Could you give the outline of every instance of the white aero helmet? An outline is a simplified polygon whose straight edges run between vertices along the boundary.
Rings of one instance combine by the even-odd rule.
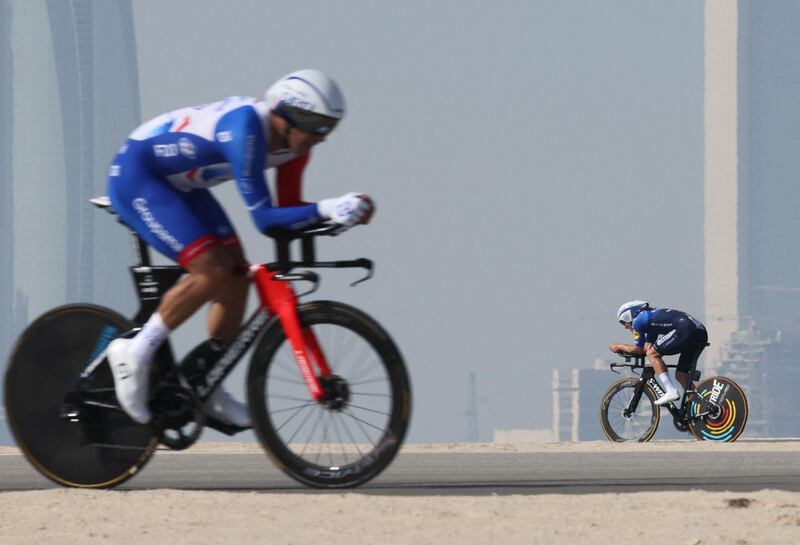
[[[634,300],[623,304],[619,309],[617,314],[617,318],[620,323],[624,325],[624,324],[633,322],[637,315],[643,310],[649,307],[649,303],[641,300]]]
[[[287,121],[291,127],[306,132],[322,135],[328,134],[345,115],[345,105],[343,95],[334,80],[319,70],[305,69],[293,72],[281,78],[266,91],[265,98],[270,110]]]

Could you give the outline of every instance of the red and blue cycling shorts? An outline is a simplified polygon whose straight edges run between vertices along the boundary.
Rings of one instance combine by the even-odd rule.
[[[135,142],[130,141],[124,153],[119,154],[112,165],[108,183],[108,192],[112,206],[123,222],[136,232],[147,244],[185,268],[197,257],[212,248],[238,246],[240,242],[232,224],[221,206],[208,189],[194,189],[190,191],[181,191],[148,170],[142,153],[137,153]]]

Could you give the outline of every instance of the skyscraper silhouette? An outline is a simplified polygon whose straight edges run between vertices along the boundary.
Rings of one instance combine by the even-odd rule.
[[[794,392],[800,379],[800,319],[800,245],[796,244],[800,221],[797,206],[800,190],[797,180],[800,169],[800,65],[798,29],[800,25],[800,4],[795,2],[707,1],[705,16],[706,86],[705,107],[706,156],[705,223],[705,316],[712,344],[707,360],[713,368],[741,382],[750,398],[751,412],[748,433],[762,435],[798,435],[800,427],[793,415],[800,413],[800,397]]]
[[[23,326],[50,307],[72,301],[96,301],[129,313],[133,304],[126,268],[129,258],[129,247],[125,232],[114,227],[110,217],[101,217],[86,200],[104,192],[107,166],[127,134],[140,120],[138,72],[131,0],[0,0],[0,192],[0,234],[3,252],[0,269],[0,360],[4,364],[14,339]]]

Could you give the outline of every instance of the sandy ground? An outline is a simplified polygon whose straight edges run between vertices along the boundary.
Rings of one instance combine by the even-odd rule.
[[[690,491],[680,492],[571,495],[501,496],[440,496],[408,497],[368,495],[357,492],[301,494],[160,490],[130,491],[53,490],[0,493],[0,544],[140,544],[157,540],[170,545],[197,544],[360,544],[413,544],[506,545],[529,544],[567,545],[590,543],[637,544],[650,543],[688,545],[715,544],[800,544],[800,493],[769,490],[747,493]],[[613,448],[673,450],[694,449],[779,450],[800,452],[800,441],[743,441],[730,445],[689,442],[659,442],[646,445],[612,445],[608,443],[483,445],[467,444],[405,446],[405,452],[547,451],[558,452],[597,451]],[[204,442],[188,452],[258,452],[258,445]],[[647,512],[657,512],[651,521]]]

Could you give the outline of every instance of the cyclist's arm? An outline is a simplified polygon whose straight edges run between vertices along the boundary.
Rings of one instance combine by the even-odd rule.
[[[254,109],[248,106],[233,110],[222,117],[216,127],[216,141],[225,158],[231,165],[237,186],[258,229],[263,233],[272,227],[299,228],[320,221],[316,204],[310,204],[280,208],[273,206],[263,171],[266,163],[266,142],[261,123]]]
[[[276,187],[278,206],[282,207],[291,206],[298,206],[310,204],[302,199],[302,175],[310,157],[310,153],[303,156],[297,157],[277,167],[276,180]]]
[[[316,203],[317,211],[320,219],[331,220],[337,223],[346,225],[350,227],[356,224],[368,224],[375,208],[374,204],[368,196],[354,193],[353,194],[366,203],[353,202],[354,197],[349,194],[338,198],[326,199]],[[300,206],[310,204],[302,199],[302,178],[304,170],[309,160],[310,154],[295,158],[277,167],[276,185],[278,206]],[[351,214],[337,212],[337,206],[339,210],[346,209],[352,210]]]
[[[644,347],[634,345],[621,343],[612,343],[609,347],[612,352],[616,353],[625,352],[630,353],[635,355],[639,355],[644,356],[646,351]]]
[[[646,349],[646,335],[644,329],[647,325],[646,317],[642,315],[645,313],[640,313],[633,322],[631,329],[634,339],[634,344],[616,343],[610,345],[609,347],[611,351],[616,353],[625,352],[637,355],[645,355]]]

